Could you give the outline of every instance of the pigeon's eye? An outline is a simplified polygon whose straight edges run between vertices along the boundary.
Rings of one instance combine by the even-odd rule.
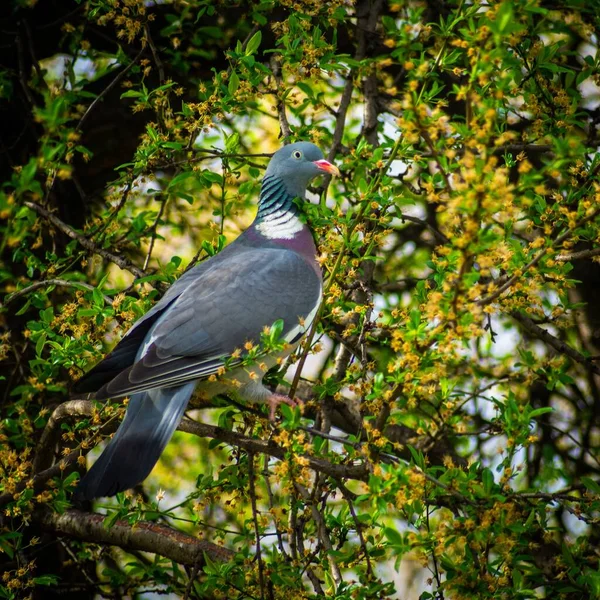
[[[292,153],[293,158],[297,159],[301,159],[302,157],[302,153],[298,150],[297,150]]]

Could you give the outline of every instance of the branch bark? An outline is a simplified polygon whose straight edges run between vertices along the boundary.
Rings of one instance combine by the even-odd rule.
[[[34,519],[39,523],[45,531],[85,541],[116,546],[128,550],[148,552],[161,555],[180,564],[193,566],[205,564],[204,553],[214,560],[224,562],[230,560],[235,556],[233,551],[204,540],[200,540],[166,526],[148,522],[140,522],[132,526],[128,521],[118,520],[109,529],[104,525],[106,516],[94,513],[87,513],[76,510],[69,510],[62,514],[45,511],[34,515]]]

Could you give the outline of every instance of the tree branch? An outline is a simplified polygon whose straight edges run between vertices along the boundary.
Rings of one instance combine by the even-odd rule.
[[[130,63],[121,71],[93,101],[88,107],[86,111],[81,118],[76,129],[80,131],[96,105],[120,82],[137,62],[144,51],[143,47]]]
[[[62,423],[75,416],[84,417],[91,417],[93,413],[93,403],[85,400],[72,400],[60,404],[53,412],[45,427],[39,442],[33,462],[33,472],[37,474],[51,467],[53,461],[54,449],[60,438],[60,427]]]
[[[527,265],[520,269],[518,274],[513,275],[507,279],[493,292],[477,301],[476,305],[483,306],[492,302],[508,289],[526,272],[535,266],[543,257],[547,255],[549,249],[553,248],[568,239],[573,234],[575,229],[594,219],[600,212],[600,207],[588,215],[579,220],[573,228],[569,228],[556,238],[552,242],[549,247],[542,248]],[[500,279],[493,283],[500,284]]]
[[[569,262],[575,260],[590,258],[600,255],[600,248],[595,248],[587,250],[565,254],[560,254],[554,257],[556,261],[565,262]]]
[[[37,281],[22,289],[7,295],[4,300],[4,305],[7,305],[22,296],[30,293],[40,288],[52,286],[63,287],[71,287],[87,289],[94,292],[97,288],[87,283],[83,282],[62,280],[63,279],[47,279],[49,280]],[[112,305],[112,298],[104,294],[103,293],[103,299],[107,305]]]
[[[532,319],[520,313],[512,311],[509,315],[522,325],[530,333],[535,337],[543,341],[560,353],[566,355],[574,361],[583,365],[596,374],[600,376],[600,367],[594,364],[591,359],[586,357],[570,346],[561,340],[557,338],[541,327],[536,324]]]
[[[273,54],[270,61],[271,68],[276,85],[276,90],[275,94],[276,100],[276,105],[280,127],[280,135],[283,139],[285,143],[289,143],[289,139],[292,134],[286,112],[285,103],[280,94],[283,95],[284,89],[284,83],[281,74],[281,64],[279,58],[274,54]]]
[[[236,432],[194,421],[184,418],[177,429],[201,437],[217,439],[225,443],[241,448],[248,452],[266,454],[282,460],[286,458],[286,449],[270,441],[244,436]],[[308,461],[308,466],[315,471],[319,471],[334,478],[346,478],[367,481],[369,472],[365,465],[343,464],[337,464],[309,455],[303,455]]]
[[[122,256],[114,254],[100,247],[83,235],[77,232],[45,208],[32,201],[25,201],[24,204],[29,208],[43,217],[59,230],[72,239],[76,240],[85,248],[90,252],[95,253],[112,262],[122,269],[130,272],[137,278],[141,278],[147,275],[147,273],[133,264],[132,262]]]
[[[34,515],[34,519],[48,532],[98,544],[106,544],[120,547],[124,549],[158,554],[183,565],[205,565],[204,554],[208,555],[212,560],[223,562],[230,560],[235,556],[233,551],[204,540],[200,540],[166,526],[148,522],[139,522],[132,526],[128,521],[118,520],[108,529],[105,524],[106,516],[93,513],[87,513],[76,510],[69,510],[62,514],[45,511]]]

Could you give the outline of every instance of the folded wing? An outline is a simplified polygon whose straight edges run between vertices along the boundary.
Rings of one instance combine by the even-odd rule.
[[[242,349],[247,340],[257,344],[264,327],[279,319],[284,321],[284,335],[297,327],[300,320],[306,318],[320,302],[321,284],[318,274],[302,257],[291,251],[278,248],[253,248],[243,252],[238,252],[215,268],[205,271],[201,277],[189,279],[187,287],[163,310],[149,329],[135,361],[102,386],[94,396],[99,399],[119,397],[155,388],[180,385],[190,381],[206,378],[218,370],[235,349]],[[118,353],[120,345],[126,342],[126,337],[112,353]]]

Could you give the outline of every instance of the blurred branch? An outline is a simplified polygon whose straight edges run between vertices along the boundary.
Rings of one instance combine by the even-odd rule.
[[[567,356],[576,362],[581,364],[596,374],[600,376],[600,366],[595,365],[590,358],[586,357],[561,340],[557,338],[541,327],[536,324],[533,320],[520,313],[512,311],[509,315],[518,322],[531,334],[535,337],[545,342],[558,352]]]
[[[376,291],[381,292],[389,292],[394,293],[408,291],[413,289],[419,281],[426,281],[428,278],[421,278],[411,277],[409,278],[404,278],[389,282],[380,284],[376,287]]]
[[[396,216],[403,221],[408,221],[422,226],[428,230],[439,242],[445,245],[450,245],[450,240],[446,236],[431,225],[426,221],[417,217],[400,213]]]
[[[124,520],[118,520],[107,529],[105,515],[69,510],[62,514],[47,512],[37,513],[33,517],[42,527],[46,531],[93,543],[113,545],[128,550],[147,552],[160,555],[180,564],[193,566],[193,564],[205,565],[204,554],[213,560],[224,562],[233,559],[235,553],[221,546],[183,533],[166,526],[148,522],[138,522],[134,525]]]
[[[144,26],[144,39],[148,44],[151,50],[154,62],[158,72],[159,78],[159,82],[162,86],[165,81],[165,74],[163,65],[156,48],[151,35],[150,28],[147,21]]]
[[[592,248],[594,249],[585,250],[577,252],[566,254],[560,254],[553,258],[556,260],[563,262],[569,262],[573,260],[577,260],[589,258],[594,257],[600,255],[600,248]]]
[[[31,109],[36,105],[35,100],[31,92],[27,81],[26,66],[22,36],[17,34],[16,38],[18,62],[19,81],[23,92]]]
[[[548,144],[520,143],[516,143],[512,144],[508,144],[495,148],[494,153],[497,154],[501,154],[507,152],[524,152],[526,153],[531,152],[542,153],[549,152],[553,150],[553,146]]]

